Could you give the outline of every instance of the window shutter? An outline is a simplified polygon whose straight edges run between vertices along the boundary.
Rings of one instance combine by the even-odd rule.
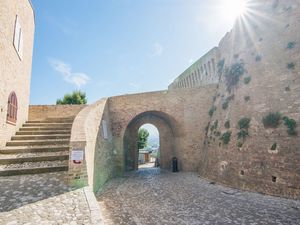
[[[19,48],[19,55],[22,60],[23,54],[23,33],[21,27],[20,29],[20,33]]]
[[[13,41],[15,49],[18,51],[19,45],[20,29],[21,29],[18,16],[16,16],[15,28],[14,33],[14,43]]]

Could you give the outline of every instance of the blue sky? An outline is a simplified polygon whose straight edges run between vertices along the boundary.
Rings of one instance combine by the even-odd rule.
[[[168,84],[191,64],[213,47],[218,45],[219,41],[232,26],[233,19],[228,12],[224,14],[224,2],[228,0],[91,0],[32,0],[35,11],[36,24],[31,87],[31,104],[53,104],[66,93],[76,90],[81,90],[86,92],[89,104],[103,97],[167,89]]]

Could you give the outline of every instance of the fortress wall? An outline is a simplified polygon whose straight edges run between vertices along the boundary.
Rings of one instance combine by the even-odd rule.
[[[110,124],[109,115],[107,107],[107,99],[102,99],[86,107],[81,110],[76,117],[73,123],[71,135],[70,146],[69,177],[69,182],[72,186],[76,186],[78,187],[88,185],[92,187],[94,191],[97,191],[101,185],[103,185],[106,181],[114,176],[115,167],[114,163],[113,154],[112,136],[110,130]],[[72,150],[84,150],[84,161],[80,164],[76,164],[71,160]]]
[[[218,119],[218,128],[212,131],[210,126],[206,141],[201,151],[203,155],[199,169],[200,175],[224,184],[237,188],[293,198],[300,198],[300,172],[299,168],[300,158],[299,146],[300,146],[299,130],[300,118],[300,35],[300,1],[284,0],[274,1],[266,0],[264,1],[253,1],[257,15],[247,18],[246,22],[238,21],[231,32],[222,39],[219,45],[220,59],[225,59],[225,65],[221,75],[221,79],[214,104],[216,109],[210,121],[211,125]],[[296,120],[298,125],[297,136],[288,135],[287,128],[282,120],[278,128],[265,128],[262,122],[262,118],[271,112],[277,112]],[[244,62],[245,73],[229,94],[227,90],[225,75],[227,70],[232,64]],[[237,137],[239,120],[245,117],[251,118],[249,133],[241,147],[236,146],[243,140]],[[231,140],[226,146],[215,134],[218,131],[222,133],[232,131]],[[229,101],[228,108],[223,110],[222,105],[226,102],[226,98],[234,94],[234,99]],[[230,129],[225,129],[224,124],[228,119],[231,125]],[[249,84],[244,83],[244,77],[252,77]],[[271,147],[276,142],[277,150],[271,150]],[[287,68],[290,63],[294,64],[293,68]],[[294,43],[293,47],[289,48],[290,43]],[[250,100],[244,100],[247,95]]]
[[[217,63],[219,60],[219,51],[217,47],[215,47],[203,56],[187,69],[180,75],[169,85],[168,89],[189,88],[200,86],[204,86],[205,85],[218,83]]]
[[[207,108],[212,102],[212,97],[215,93],[216,85],[209,85],[204,88],[200,87],[199,88],[181,89],[137,94],[120,96],[109,98],[109,109],[112,126],[112,132],[115,151],[117,152],[116,159],[117,170],[121,173],[125,170],[124,160],[123,141],[125,130],[131,121],[144,113],[162,118],[170,125],[174,134],[174,140],[168,140],[174,142],[174,149],[175,155],[178,159],[180,169],[184,171],[197,171],[201,154],[200,147],[204,140],[204,132],[202,128],[207,124],[208,119]],[[164,138],[164,132],[160,130],[160,138]],[[165,150],[161,148],[161,153]]]
[[[0,9],[0,76],[1,80],[0,87],[0,147],[5,145],[6,142],[27,119],[28,115],[28,111],[30,87],[32,57],[34,34],[35,25],[34,22],[34,13],[30,3],[28,0],[1,0]],[[7,123],[8,101],[9,96],[12,91],[16,93],[18,104],[17,122],[14,124]],[[22,54],[19,55],[14,46],[14,41],[16,18],[17,14],[22,31]]]
[[[43,120],[51,118],[68,118],[66,117],[74,118],[83,108],[88,107],[85,105],[30,105],[29,108],[29,120]]]

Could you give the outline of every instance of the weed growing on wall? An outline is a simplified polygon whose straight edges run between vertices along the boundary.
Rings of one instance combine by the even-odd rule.
[[[224,123],[224,127],[227,129],[231,128],[230,127],[230,121],[228,120]]]
[[[247,77],[245,77],[244,80],[244,84],[249,84],[251,80],[251,77],[249,76]]]
[[[287,49],[292,49],[296,46],[296,42],[289,42],[287,45]]]
[[[282,117],[280,113],[278,112],[271,112],[268,114],[264,117],[263,117],[262,121],[264,125],[265,128],[275,128],[279,126],[280,124],[281,117]]]
[[[222,139],[223,144],[228,144],[230,142],[231,138],[231,133],[233,132],[230,131],[228,131],[224,133],[223,134],[220,139],[221,141]]]
[[[229,68],[226,69],[225,74],[225,78],[226,82],[227,90],[228,91],[230,92],[233,87],[238,84],[240,78],[245,72],[244,64],[245,63],[241,62],[243,61],[232,64]]]
[[[288,128],[287,133],[290,135],[297,135],[297,131],[295,130],[297,126],[297,124],[295,120],[293,119],[291,119],[287,117],[284,117],[282,118],[286,127]]]

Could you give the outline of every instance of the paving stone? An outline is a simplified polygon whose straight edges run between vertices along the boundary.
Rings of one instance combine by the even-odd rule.
[[[153,168],[150,169],[142,169],[136,172],[131,172],[127,174],[122,178],[117,178],[107,183],[104,187],[97,195],[97,199],[100,205],[104,219],[104,224],[169,224],[179,225],[214,224],[239,224],[291,224],[293,225],[300,224],[300,201],[293,200],[269,196],[256,193],[247,192],[212,184],[193,173],[172,173]]]
[[[83,189],[76,189],[76,190],[69,188],[64,181],[67,174],[65,171],[56,173],[29,175],[15,176],[5,177],[1,177],[0,182],[0,191],[1,195],[0,202],[0,224],[48,224],[82,224],[87,225],[91,224],[90,212]],[[23,183],[23,187],[19,184]],[[85,221],[84,223],[77,221]]]

